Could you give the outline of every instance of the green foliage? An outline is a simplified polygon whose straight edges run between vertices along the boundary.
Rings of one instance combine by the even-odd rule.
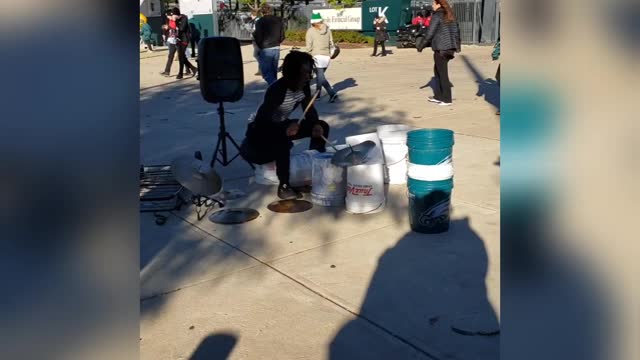
[[[334,41],[337,43],[359,43],[363,44],[366,43],[373,44],[373,38],[365,36],[357,31],[346,30],[344,31],[332,31]]]
[[[328,4],[335,9],[339,10],[345,8],[355,7],[359,1],[355,0],[327,0]]]
[[[288,30],[285,32],[285,36],[286,40],[291,41],[300,41],[305,42],[306,30]]]
[[[344,30],[337,30],[332,32],[333,38],[336,43],[371,44],[372,46],[374,38],[373,37],[365,36],[358,31]],[[305,40],[306,30],[287,30],[285,34],[286,39],[290,41],[299,41],[304,42]]]

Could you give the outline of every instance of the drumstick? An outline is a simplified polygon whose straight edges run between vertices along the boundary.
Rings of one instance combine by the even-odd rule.
[[[322,89],[320,89],[316,91],[316,92],[309,103],[304,111],[302,116],[300,120],[298,120],[298,124],[303,120],[304,120],[306,115],[308,111],[311,107],[315,101],[321,90]]]
[[[337,152],[338,150],[325,136],[321,135],[320,136],[326,143],[327,144],[333,148],[335,152],[336,151]]]

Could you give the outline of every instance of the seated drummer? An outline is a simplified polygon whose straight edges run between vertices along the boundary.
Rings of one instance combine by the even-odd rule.
[[[290,150],[293,146],[293,140],[311,137],[309,149],[325,152],[325,143],[321,136],[329,137],[329,125],[324,121],[318,119],[318,114],[312,104],[304,119],[298,125],[297,120],[289,119],[290,114],[301,104],[304,111],[312,98],[309,81],[310,82],[314,68],[314,59],[310,54],[296,51],[290,53],[285,57],[282,69],[283,76],[267,88],[263,102],[259,108],[255,118],[248,126],[246,137],[241,146],[241,156],[249,162],[260,165],[275,161],[277,174],[279,181],[277,192],[278,197],[282,199],[298,199],[302,197],[301,193],[292,188],[289,183],[290,169]]]

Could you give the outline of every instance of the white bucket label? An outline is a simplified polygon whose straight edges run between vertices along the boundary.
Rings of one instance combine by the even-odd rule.
[[[347,187],[347,193],[348,193],[355,196],[365,196],[363,197],[373,196],[373,186],[371,185],[364,185],[348,184]]]

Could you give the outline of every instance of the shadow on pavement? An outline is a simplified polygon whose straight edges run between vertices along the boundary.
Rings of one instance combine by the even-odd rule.
[[[353,87],[357,87],[358,85],[355,79],[353,78],[348,78],[336,83],[333,85],[333,89],[337,92]]]
[[[478,85],[478,90],[475,96],[484,96],[485,101],[490,104],[494,106],[496,109],[500,109],[500,90],[499,83],[495,79],[487,78],[483,75],[467,56],[461,54],[460,58],[461,57],[468,70],[472,73]]]
[[[213,334],[208,336],[202,340],[198,347],[188,360],[223,360],[227,359],[233,350],[238,340],[237,336],[233,334],[220,333],[218,334]]]
[[[392,354],[373,353],[363,337],[362,322],[367,322],[388,335],[410,347],[418,354],[417,358],[447,359],[499,359],[499,325],[497,316],[487,297],[485,282],[488,264],[487,255],[483,241],[469,225],[468,219],[452,220],[449,231],[441,234],[431,235],[409,232],[381,256],[359,312],[359,317],[346,324],[330,343],[330,360],[365,359],[380,359],[393,358]]]

